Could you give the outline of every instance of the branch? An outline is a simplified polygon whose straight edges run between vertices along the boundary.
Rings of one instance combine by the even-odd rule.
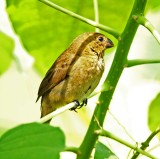
[[[60,108],[55,111],[54,111],[47,115],[41,118],[38,122],[41,123],[45,123],[45,122],[50,120],[54,117],[72,108],[77,105],[75,104],[77,103],[73,102],[71,103],[70,103]]]
[[[94,132],[98,135],[104,136],[114,140],[132,149],[133,149],[139,153],[140,153],[152,159],[157,159],[159,158],[155,157],[150,154],[146,152],[141,149],[137,148],[138,147],[131,144],[126,141],[125,141],[109,132],[110,131],[102,130],[97,130]]]
[[[108,91],[104,91],[100,94],[99,98],[99,102],[96,107],[86,134],[79,148],[81,152],[81,155],[77,155],[77,159],[89,159],[96,142],[98,139],[98,134],[93,133],[100,128],[98,127],[103,127],[104,121],[105,120],[107,111],[109,108],[110,103],[113,97],[114,92],[118,83],[120,77],[124,69],[124,66],[126,63],[129,51],[134,37],[139,25],[133,20],[132,16],[134,15],[138,15],[144,13],[144,11],[146,4],[147,0],[135,0],[134,5],[133,7],[125,28],[121,35],[114,58],[110,69],[106,79],[104,83],[104,88],[109,88],[109,90]],[[95,119],[95,117],[98,121],[98,125],[97,123]]]
[[[160,60],[154,60],[140,59],[137,59],[133,60],[128,60],[126,65],[124,66],[127,67],[131,67],[139,65],[148,64],[152,64],[159,63],[160,65]]]
[[[66,147],[64,151],[67,151],[72,152],[76,154],[80,155],[80,152],[78,148],[76,147]]]
[[[141,143],[141,147],[140,148],[141,150],[145,150],[149,145],[149,144],[155,135],[157,135],[160,131],[160,129],[157,130],[150,134],[150,135],[146,140],[145,142]],[[131,159],[136,159],[139,155],[140,153],[137,151],[132,157]]]
[[[52,112],[43,117],[36,122],[42,123],[46,123],[45,122],[50,120],[54,117],[60,114],[61,114],[66,111],[74,107],[75,106],[77,105],[75,104],[77,103],[73,102],[68,104],[64,106],[63,106]],[[94,96],[95,96],[99,94],[103,91],[102,88],[96,91],[96,89],[88,98],[88,99],[93,97]]]
[[[55,4],[54,3],[47,0],[38,0],[41,2],[53,8],[55,8],[55,9],[60,11],[68,15],[80,20],[81,21],[86,23],[90,25],[100,29],[106,32],[107,32],[113,36],[117,39],[119,38],[120,34],[121,33],[119,33],[115,30],[111,28],[101,24],[97,23],[94,21],[79,15],[66,9]]]
[[[152,34],[158,42],[160,45],[160,34],[158,32],[154,27],[151,22],[150,22],[143,16],[141,16],[133,15],[133,19],[138,23],[142,25],[148,29]]]

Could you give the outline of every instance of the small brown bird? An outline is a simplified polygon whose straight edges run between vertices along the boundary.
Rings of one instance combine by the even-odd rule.
[[[57,59],[53,64],[46,74],[44,78],[41,83],[39,88],[37,102],[41,96],[41,117],[45,116],[58,108],[63,106],[71,102],[76,101],[85,104],[87,103],[87,97],[91,94],[98,84],[104,71],[104,60],[103,58],[105,49],[113,47],[113,44],[111,40],[107,38],[102,34],[94,32],[86,32],[76,38],[71,44]],[[75,110],[76,108],[70,109]]]

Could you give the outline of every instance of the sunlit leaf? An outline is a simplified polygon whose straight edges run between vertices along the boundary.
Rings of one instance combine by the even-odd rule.
[[[160,1],[158,0],[148,0],[148,6],[147,6],[150,10],[151,8],[153,12],[155,10],[156,11],[157,9],[157,12],[160,7]]]
[[[7,11],[11,20],[14,29],[19,36],[25,48],[29,53],[35,57],[35,65],[37,69],[40,73],[44,75],[47,70],[58,56],[59,54],[63,52],[66,48],[76,36],[84,32],[91,31],[95,31],[94,27],[92,27],[82,22],[56,10],[36,0],[7,0]],[[124,27],[132,6],[133,0],[129,4],[127,0],[120,1],[118,0],[113,1],[111,0],[107,1],[103,0],[99,2],[100,21],[101,23],[114,28],[118,30],[118,31],[122,31]],[[83,3],[79,0],[62,1],[56,0],[51,0],[55,3],[76,13],[91,19],[94,20],[94,12],[93,1],[86,1]]]
[[[65,142],[64,138],[64,134],[62,132],[59,128],[52,127],[46,124],[30,123],[32,124],[27,124],[21,125],[10,130],[5,133],[0,139],[0,159],[45,159],[59,159],[60,157],[59,153],[64,150]]]
[[[91,30],[91,28],[86,24],[81,25],[82,28],[78,30],[79,22],[72,18],[51,8],[40,2],[36,0],[20,0],[22,1],[16,0],[7,0],[7,11],[11,20],[13,27],[18,35],[19,35],[24,46],[29,53],[34,56],[36,60],[35,65],[37,69],[40,73],[44,75],[44,74],[61,52],[65,50],[65,49],[76,36],[77,32],[82,32]],[[73,8],[77,9],[76,3],[70,3]],[[75,25],[70,26],[74,23]]]
[[[7,70],[10,65],[12,59],[12,55],[14,46],[14,43],[12,39],[8,36],[1,32],[0,33],[0,75],[5,71]]]
[[[159,126],[160,128],[160,92],[151,103],[149,106],[148,115],[148,124],[149,128],[151,131],[155,131]]]

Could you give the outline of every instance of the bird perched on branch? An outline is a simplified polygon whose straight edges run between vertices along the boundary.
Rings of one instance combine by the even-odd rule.
[[[80,107],[84,104],[87,104],[87,97],[91,94],[98,84],[101,78],[104,71],[104,61],[103,57],[104,55],[104,51],[108,48],[114,47],[112,41],[102,34],[94,32],[86,32],[76,38],[71,44],[57,59],[53,64],[46,74],[44,78],[41,83],[39,88],[37,102],[41,96],[41,117],[45,116],[58,108],[63,106],[74,101],[79,105],[79,103],[83,103]],[[70,110],[74,110],[77,108],[75,107]]]

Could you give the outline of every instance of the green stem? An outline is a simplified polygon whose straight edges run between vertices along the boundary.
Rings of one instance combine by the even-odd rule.
[[[95,22],[98,23],[99,23],[99,17],[98,4],[98,0],[93,0],[94,8],[95,18]],[[96,28],[96,32],[99,32],[99,28]]]
[[[144,16],[134,15],[133,14],[133,19],[138,23],[142,25],[148,29],[152,34],[158,42],[160,45],[160,35],[156,29],[154,27],[151,22],[147,20]]]
[[[97,23],[94,21],[79,15],[64,8],[57,5],[52,2],[51,2],[48,0],[40,0],[38,1],[42,2],[47,5],[53,8],[55,8],[55,9],[60,11],[73,17],[82,21],[83,22],[84,22],[90,25],[100,29],[106,32],[107,32],[112,35],[117,39],[119,38],[120,34],[121,33],[119,33],[115,30],[111,28],[101,24]]]
[[[142,143],[140,148],[141,150],[145,150],[149,145],[149,144],[155,135],[157,135],[160,131],[160,129],[157,130],[152,133],[151,134],[146,140],[146,141]],[[138,150],[132,157],[131,159],[135,159],[139,156],[140,152]]]
[[[156,159],[156,157],[155,157],[150,154],[146,152],[141,149],[137,148],[137,146],[131,144],[126,141],[125,141],[109,132],[110,131],[102,130],[98,130],[94,132],[102,136],[105,136],[118,142],[132,149],[133,149],[138,152],[139,155],[140,153],[152,159]]]
[[[103,127],[104,120],[108,109],[115,89],[119,79],[121,75],[127,60],[128,53],[134,37],[138,27],[138,23],[135,23],[135,22],[132,17],[134,15],[143,15],[147,0],[135,0],[133,8],[129,18],[126,26],[121,36],[121,39],[118,44],[117,50],[114,57],[111,68],[107,77],[104,84],[105,85],[109,86],[109,90],[107,91],[102,92],[99,98],[99,102],[96,107],[93,115],[87,132],[81,145],[80,146],[81,155],[77,156],[77,159],[86,159],[90,158],[91,153],[98,138],[98,134],[94,134],[95,130],[99,129],[99,126]],[[98,122],[94,119],[97,118]]]
[[[133,60],[128,60],[126,66],[124,67],[131,67],[144,64],[152,64],[159,63],[160,65],[160,60],[150,60],[140,59],[137,59]]]
[[[72,152],[76,154],[79,154],[80,156],[80,152],[78,148],[76,147],[66,147],[64,151],[67,151]]]

